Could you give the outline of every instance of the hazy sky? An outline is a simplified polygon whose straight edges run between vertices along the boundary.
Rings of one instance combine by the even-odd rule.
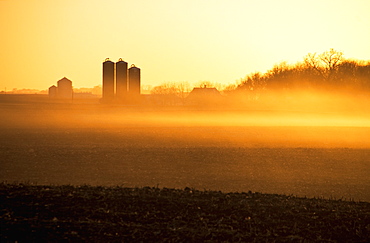
[[[331,48],[344,52],[345,57],[366,60],[370,60],[370,0],[200,0],[32,0],[0,0],[0,90],[18,88],[46,89],[65,76],[73,81],[74,87],[91,87],[101,84],[102,70],[102,63],[108,56],[113,62],[121,58],[130,64],[134,64],[142,69],[142,84],[147,85],[157,85],[164,82],[186,81],[193,83],[206,80],[221,83],[234,83],[246,75],[257,71],[264,72],[281,61],[293,63],[300,61],[309,52],[322,52]]]

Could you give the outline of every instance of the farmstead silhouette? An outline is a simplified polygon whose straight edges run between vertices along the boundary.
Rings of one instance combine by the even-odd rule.
[[[138,103],[140,99],[141,80],[140,79],[140,69],[133,64],[127,70],[128,63],[124,61],[120,58],[118,62],[114,63],[107,58],[103,63],[103,71],[102,90],[103,88],[102,97],[102,103],[111,103],[134,104]]]
[[[50,87],[49,88],[49,98],[71,99],[73,98],[73,92],[72,85],[72,81],[65,77],[57,81],[57,86],[53,85]]]

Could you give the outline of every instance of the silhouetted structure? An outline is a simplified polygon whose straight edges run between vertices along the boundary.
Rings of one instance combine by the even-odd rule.
[[[53,84],[50,88],[49,86],[48,93],[50,99],[54,99],[57,98],[58,92],[58,88],[54,85]]]
[[[112,102],[114,98],[115,86],[114,74],[115,72],[114,68],[115,64],[107,58],[104,62],[103,65],[103,81],[102,90],[103,88],[102,97],[104,102]]]
[[[127,62],[126,62],[121,59],[119,59],[119,60],[116,64],[116,96],[117,102],[124,102],[127,100],[128,88],[127,65],[128,66]]]
[[[222,101],[222,96],[219,91],[215,88],[209,88],[205,87],[194,88],[189,94],[187,98],[186,99],[186,103],[190,105],[213,105],[217,104]]]
[[[58,98],[67,99],[72,99],[73,96],[72,81],[65,77],[63,78],[57,82],[57,88]]]
[[[103,94],[102,103],[114,103],[137,104],[140,102],[140,92],[141,88],[140,73],[140,69],[133,65],[127,70],[127,63],[120,58],[117,63],[110,61],[108,57],[103,63]]]
[[[140,81],[141,83],[140,76],[140,68],[137,67],[133,64],[132,64],[128,71],[129,73],[129,88],[130,96],[133,97],[138,97],[140,94]]]

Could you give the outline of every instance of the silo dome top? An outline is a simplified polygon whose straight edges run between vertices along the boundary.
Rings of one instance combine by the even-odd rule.
[[[62,83],[60,82],[67,83],[65,82],[69,83],[72,83],[72,81],[65,77],[63,78],[58,81],[56,82],[58,83]]]
[[[136,67],[135,64],[133,64],[129,67]]]

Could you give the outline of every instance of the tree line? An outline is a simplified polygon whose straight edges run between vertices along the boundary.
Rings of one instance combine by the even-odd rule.
[[[254,73],[245,77],[234,89],[229,89],[229,91],[237,91],[260,92],[263,90],[289,90],[293,91],[299,89],[311,89],[351,91],[370,91],[370,61],[361,61],[349,59],[345,59],[342,52],[331,49],[320,54],[314,53],[310,53],[305,56],[302,61],[290,66],[285,62],[276,65],[265,73]]]
[[[224,94],[232,96],[234,94],[242,95],[251,100],[256,100],[264,93],[270,91],[278,91],[293,92],[299,90],[313,90],[355,92],[370,92],[370,61],[365,61],[349,59],[345,59],[342,52],[331,49],[322,53],[310,53],[305,56],[301,62],[291,65],[286,62],[282,62],[276,65],[271,69],[264,73],[258,72],[250,74],[238,81],[237,83],[225,86],[207,81],[202,81],[197,84],[198,87],[215,87]],[[187,82],[168,82],[155,87],[151,91],[152,94],[160,95],[175,96],[184,99],[192,89],[191,85]]]

